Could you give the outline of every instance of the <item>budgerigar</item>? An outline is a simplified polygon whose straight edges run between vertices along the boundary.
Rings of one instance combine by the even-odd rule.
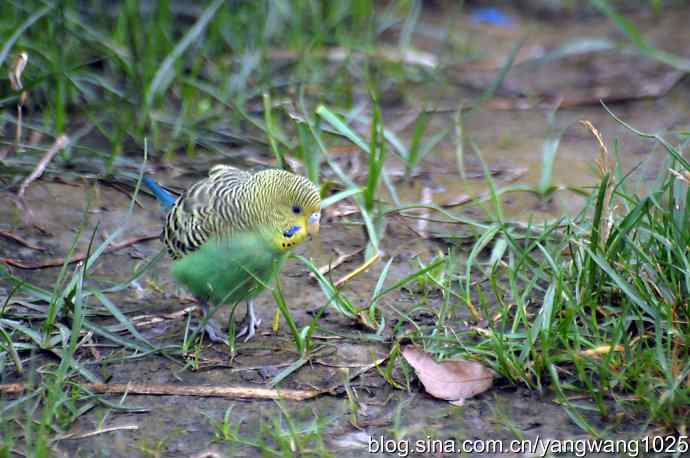
[[[177,199],[147,176],[143,180],[168,212],[161,237],[174,261],[171,268],[172,276],[198,299],[206,316],[209,311],[209,303],[233,305],[247,300],[247,311],[237,335],[247,340],[253,337],[258,323],[254,310],[254,299],[273,279],[282,266],[289,250],[305,241],[310,235],[318,233],[320,220],[320,197],[317,187],[306,178],[283,170],[271,169],[252,173],[224,165],[217,165],[210,169],[209,176],[194,184]],[[209,319],[205,330],[212,341],[226,341]]]

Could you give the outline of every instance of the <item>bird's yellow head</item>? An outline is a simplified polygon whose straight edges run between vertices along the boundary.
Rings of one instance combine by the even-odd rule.
[[[318,188],[306,178],[283,170],[272,169],[259,172],[253,176],[260,184],[261,194],[265,197],[262,206],[267,217],[266,221],[269,231],[269,236],[278,251],[286,252],[302,243],[311,236],[318,234],[320,226],[320,207],[321,203]]]

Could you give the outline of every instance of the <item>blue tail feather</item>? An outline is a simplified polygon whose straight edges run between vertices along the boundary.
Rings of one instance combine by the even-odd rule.
[[[176,200],[176,197],[169,192],[158,185],[152,178],[145,174],[142,179],[143,182],[147,187],[156,197],[159,201],[162,207],[166,210],[168,210],[172,207]]]

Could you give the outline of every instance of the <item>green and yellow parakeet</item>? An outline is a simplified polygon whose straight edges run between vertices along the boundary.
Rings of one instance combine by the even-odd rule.
[[[320,197],[317,187],[306,178],[283,170],[272,169],[251,173],[224,165],[217,165],[210,169],[209,176],[194,184],[177,199],[147,176],[142,180],[159,200],[167,213],[162,239],[173,259],[171,272],[176,281],[188,289],[201,303],[205,316],[209,310],[208,303],[235,305],[243,300],[247,301],[247,312],[237,335],[246,336],[245,341],[253,337],[258,323],[254,311],[254,298],[271,282],[280,269],[290,249],[304,242],[310,235],[318,233],[320,218]],[[212,341],[226,341],[209,320],[205,330]]]

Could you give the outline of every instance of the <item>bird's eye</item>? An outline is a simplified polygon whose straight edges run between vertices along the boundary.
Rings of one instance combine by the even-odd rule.
[[[292,212],[297,215],[298,213],[299,215],[302,211],[301,207],[294,205],[292,208]]]

